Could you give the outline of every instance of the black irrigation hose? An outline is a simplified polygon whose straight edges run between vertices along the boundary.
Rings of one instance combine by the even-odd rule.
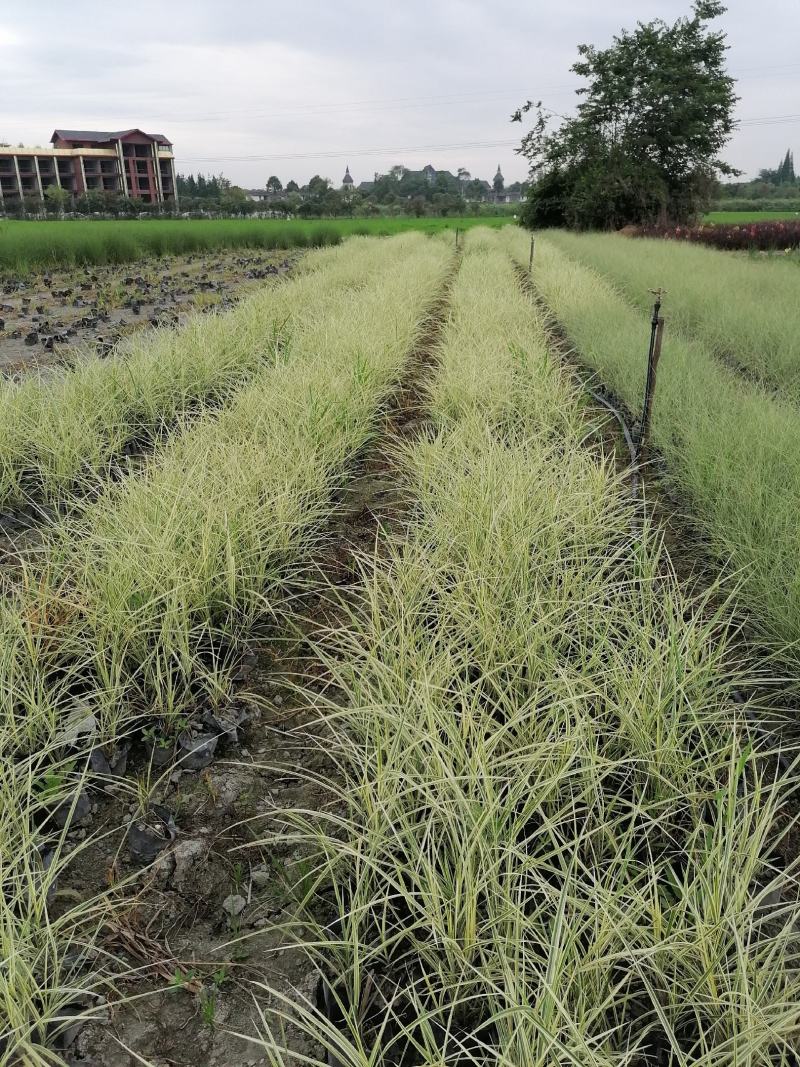
[[[641,497],[639,486],[640,481],[638,459],[638,451],[632,435],[622,414],[606,397],[590,388],[584,383],[585,390],[594,400],[610,411],[617,420],[620,426],[630,453],[631,461],[631,482],[632,494],[638,503]]]
[[[621,412],[609,401],[601,394],[591,389],[586,386],[586,391],[592,398],[605,407],[613,414],[619,423],[628,446],[632,461],[632,465],[636,465],[637,450],[630,431]]]
[[[748,707],[744,707],[745,713],[754,732],[768,742],[771,746],[770,753],[776,760],[781,770],[787,775],[791,769],[791,763],[781,751],[781,740],[778,735],[761,724],[757,713]],[[734,702],[740,705],[746,705],[747,701],[744,695],[737,689],[732,689],[731,694]]]
[[[621,411],[610,402],[606,397],[592,389],[583,378],[583,374],[578,370],[577,375],[585,392],[597,402],[609,410],[619,423],[631,457],[631,472],[632,494],[635,500],[639,503],[641,496],[640,490],[639,459],[639,453],[630,430]],[[556,324],[548,308],[545,307],[535,288],[532,272],[533,252],[533,239],[531,249],[531,260],[527,271],[518,263],[516,267],[518,277],[521,281],[523,289],[527,289],[535,304],[539,305],[545,312],[549,333]]]

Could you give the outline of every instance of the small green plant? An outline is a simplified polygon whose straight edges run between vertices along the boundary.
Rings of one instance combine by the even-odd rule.
[[[69,782],[74,769],[74,763],[69,763],[56,768],[47,769],[35,782],[35,790],[38,797],[45,802],[53,800],[60,796]]]
[[[184,988],[188,985],[196,980],[198,976],[196,972],[190,969],[185,971],[178,967],[175,972],[170,981],[170,986],[180,988]]]
[[[142,731],[143,738],[156,747],[165,749],[171,747],[173,742],[166,732],[163,725],[159,724],[154,724],[145,727]]]
[[[242,891],[245,881],[245,869],[244,864],[240,861],[236,861],[233,866],[232,875],[232,882],[234,893],[238,894]]]
[[[200,1008],[202,1017],[204,1024],[210,1028],[214,1028],[217,1006],[217,995],[216,990],[208,990],[204,989],[202,996]]]

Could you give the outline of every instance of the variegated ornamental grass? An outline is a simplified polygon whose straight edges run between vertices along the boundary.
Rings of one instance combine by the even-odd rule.
[[[656,530],[636,530],[624,479],[584,445],[585,426],[573,385],[550,359],[541,322],[516,284],[507,256],[469,238],[430,400],[439,434],[404,450],[400,458],[416,504],[405,535],[392,538],[379,559],[366,559],[361,601],[319,649],[336,683],[330,705],[343,775],[327,815],[285,810],[278,837],[316,857],[317,890],[332,884],[336,918],[310,935],[334,1012],[296,1001],[263,1018],[262,1040],[277,1064],[294,1062],[280,1035],[281,1020],[294,1019],[345,1067],[392,1063],[609,1066],[650,1063],[788,1065],[796,1054],[800,1019],[800,972],[795,929],[799,913],[796,862],[785,867],[779,851],[795,821],[796,768],[781,780],[730,692],[739,677],[726,611],[687,594],[673,574]]]
[[[690,521],[702,531],[729,583],[740,587],[739,607],[765,641],[772,643],[789,665],[797,663],[800,634],[800,529],[796,520],[800,503],[800,420],[795,404],[749,383],[720,362],[700,335],[691,340],[680,326],[672,327],[668,319],[651,426],[652,442],[664,457],[667,480],[680,495]],[[634,414],[640,412],[646,372],[650,317],[630,303],[607,278],[562,250],[560,239],[537,238],[534,277],[536,288],[574,347],[577,356]],[[518,263],[527,267],[529,241],[519,232],[506,240]]]
[[[798,280],[797,264],[778,258],[768,259],[725,255],[713,249],[683,243],[632,239],[610,234],[574,234],[552,230],[545,239],[608,279],[634,306],[649,312],[653,300],[651,289],[666,289],[664,312],[668,319],[669,331],[701,345],[723,363],[740,368],[746,376],[795,404],[800,402],[800,305],[796,299]]]
[[[287,343],[305,309],[336,298],[340,292],[357,287],[387,263],[378,242],[356,238],[345,247],[312,252],[298,264],[291,279],[266,286],[229,314],[193,315],[181,330],[151,330],[128,339],[109,360],[86,351],[77,366],[61,373],[29,376],[17,383],[7,382],[0,387],[0,508],[23,504],[29,499],[67,505],[74,496],[97,491],[115,465],[124,467],[126,450],[144,450],[180,427],[179,422],[221,403],[253,375],[269,367]],[[321,270],[327,282],[318,284]]]
[[[352,262],[322,265],[316,275],[317,299],[305,305],[279,355],[221,408],[198,414],[180,433],[154,452],[141,472],[106,487],[98,497],[49,530],[38,555],[17,573],[15,586],[0,604],[0,777],[3,793],[0,808],[0,1004],[6,1048],[0,1047],[0,1063],[48,1064],[59,1059],[45,1050],[64,1009],[104,971],[95,938],[109,901],[91,899],[54,917],[47,903],[48,892],[68,862],[62,838],[41,818],[60,798],[79,795],[88,754],[81,746],[120,738],[133,727],[159,722],[165,731],[200,701],[215,700],[224,689],[236,646],[257,619],[277,606],[299,553],[313,543],[315,526],[334,506],[331,493],[373,428],[449,269],[451,243],[413,235],[354,253]],[[92,737],[76,733],[89,715],[96,724]],[[72,737],[70,760],[65,762],[65,738]]]

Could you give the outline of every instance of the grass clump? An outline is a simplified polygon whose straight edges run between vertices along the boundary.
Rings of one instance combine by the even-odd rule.
[[[30,751],[47,742],[77,694],[101,723],[102,740],[112,741],[139,712],[176,720],[205,693],[219,699],[240,637],[257,617],[268,612],[292,558],[330,504],[329,493],[371,430],[382,400],[399,374],[427,304],[444,275],[450,252],[447,244],[410,235],[380,249],[382,269],[368,257],[343,275],[361,284],[344,286],[336,263],[319,273],[317,301],[300,315],[275,364],[264,369],[222,407],[197,416],[185,430],[151,455],[137,475],[114,483],[45,531],[42,545],[13,587],[0,618],[6,637],[2,650],[7,669],[1,728],[8,750]]]
[[[107,490],[68,533],[62,560],[78,591],[98,684],[94,694],[105,716],[114,705],[131,702],[169,719],[185,709],[201,679],[214,697],[226,688],[221,680],[240,636],[266,611],[303,539],[330,507],[329,493],[371,431],[382,402],[400,373],[427,303],[443,278],[448,249],[411,234],[385,253],[393,265],[371,276],[358,292],[341,293],[299,320],[279,364],[251,382],[219,415],[198,422],[153,460],[138,478]]]
[[[364,278],[379,270],[383,260],[377,243],[356,238],[341,247],[312,253],[301,262],[293,279],[267,286],[228,314],[193,315],[181,330],[158,330],[133,337],[109,360],[87,353],[77,366],[54,376],[30,376],[0,388],[0,508],[22,504],[30,498],[58,505],[101,486],[127,450],[147,449],[204,406],[218,406],[251,376],[269,366],[287,342],[293,328],[308,307],[335,297],[337,293],[363,284]]]
[[[345,287],[334,264],[318,272],[319,300],[300,315],[276,364],[258,374],[220,410],[206,413],[150,459],[141,474],[109,487],[95,500],[51,531],[38,559],[28,565],[0,607],[0,887],[0,1063],[59,1063],[52,1041],[77,1003],[80,1014],[95,1011],[83,994],[99,988],[104,959],[96,936],[114,901],[107,897],[57,908],[56,880],[71,861],[51,815],[60,802],[73,803],[83,784],[90,749],[118,739],[143,721],[178,730],[199,699],[219,697],[238,642],[257,618],[268,616],[291,578],[288,565],[314,537],[314,526],[333,506],[329,494],[368,435],[421,327],[427,307],[443,284],[451,256],[449,244],[411,235],[380,247],[380,263],[362,259]]]

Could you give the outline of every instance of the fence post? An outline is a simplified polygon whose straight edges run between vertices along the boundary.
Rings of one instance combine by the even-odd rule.
[[[534,256],[534,250],[535,238],[532,233],[531,238],[529,260],[529,274],[533,273],[532,272],[532,267]]]
[[[646,382],[643,409],[636,450],[637,464],[641,463],[648,441],[652,411],[653,400],[656,384],[657,367],[661,354],[664,324],[664,319],[660,314],[662,303],[662,298],[666,293],[665,289],[650,290],[655,297],[651,322],[651,328]]]
[[[459,227],[455,227],[455,246],[456,252],[458,249]]]

